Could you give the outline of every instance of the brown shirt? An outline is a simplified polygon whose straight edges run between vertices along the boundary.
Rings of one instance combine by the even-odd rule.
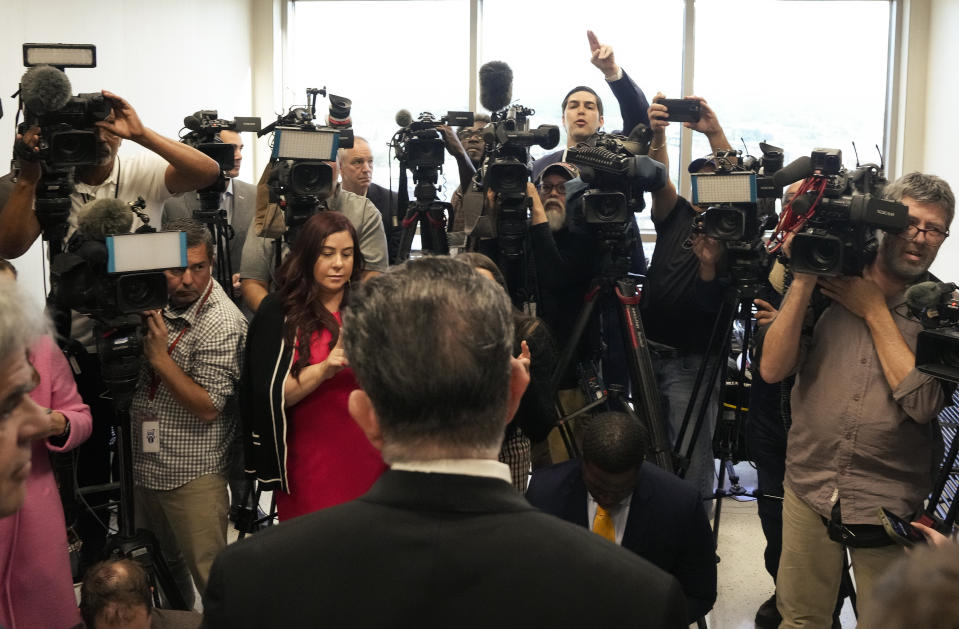
[[[937,432],[933,420],[946,402],[942,389],[935,379],[913,369],[894,391],[890,388],[865,321],[833,302],[816,323],[811,337],[804,336],[796,381],[792,391],[792,425],[788,436],[786,485],[820,515],[828,517],[837,499],[841,499],[842,522],[849,524],[879,524],[877,511],[882,506],[905,518],[918,512],[932,487],[936,462],[933,455]],[[903,293],[887,301],[895,322],[908,346],[914,351],[921,324],[908,313]]]

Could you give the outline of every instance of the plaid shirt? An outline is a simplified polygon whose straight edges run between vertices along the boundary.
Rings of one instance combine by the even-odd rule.
[[[144,360],[131,408],[134,483],[153,490],[172,490],[203,475],[223,472],[227,469],[229,447],[238,425],[235,395],[240,377],[247,325],[246,319],[217,283],[211,278],[212,291],[206,299],[202,296],[183,310],[164,309],[163,314],[168,330],[168,347],[176,343],[171,355],[174,361],[192,380],[206,391],[220,415],[211,423],[202,421],[183,407]],[[142,423],[153,418],[159,421],[159,453],[143,453]]]

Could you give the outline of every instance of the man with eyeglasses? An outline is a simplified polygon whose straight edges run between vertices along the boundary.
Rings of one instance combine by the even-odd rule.
[[[777,607],[783,618],[782,627],[830,627],[846,546],[850,551],[860,609],[869,605],[875,582],[904,552],[885,536],[877,515],[881,506],[910,521],[920,510],[932,487],[937,460],[935,419],[947,400],[939,381],[916,370],[914,353],[921,324],[905,305],[906,288],[928,277],[927,271],[947,235],[955,210],[954,194],[944,179],[913,172],[886,186],[885,196],[908,206],[910,225],[901,234],[883,233],[876,257],[864,270],[861,277],[818,277],[797,272],[777,314],[765,332],[759,360],[761,377],[769,383],[797,374],[791,397],[792,421],[787,445],[782,550],[777,577]],[[832,301],[815,320],[811,315],[815,288]]]

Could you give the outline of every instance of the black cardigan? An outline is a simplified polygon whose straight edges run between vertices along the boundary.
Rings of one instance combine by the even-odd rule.
[[[285,342],[283,336],[284,313],[278,294],[269,294],[261,303],[248,329],[245,360],[240,389],[241,414],[244,437],[246,473],[255,476],[263,489],[288,491],[286,460],[286,437],[288,425],[284,400],[284,383],[291,366],[293,351]]]

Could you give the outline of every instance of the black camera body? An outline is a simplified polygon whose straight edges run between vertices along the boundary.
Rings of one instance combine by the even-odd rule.
[[[692,176],[693,203],[708,208],[694,219],[691,235],[702,234],[722,242],[725,250],[724,268],[730,279],[744,295],[751,295],[763,285],[768,269],[768,257],[763,241],[764,231],[775,226],[777,220],[775,199],[781,196],[781,187],[774,183],[772,176],[782,168],[785,154],[781,148],[760,142],[761,156],[757,158],[750,156],[741,157],[737,151],[728,151],[715,154],[716,171],[709,173],[697,173]]]
[[[399,130],[394,137],[391,143],[394,149],[396,159],[412,170],[435,169],[441,171],[445,161],[445,142],[437,125],[464,126],[471,126],[474,122],[473,112],[448,111],[447,115],[437,119],[431,112],[422,112],[418,118]]]
[[[851,172],[842,166],[841,151],[834,149],[815,149],[811,156],[813,170],[809,190],[793,199],[791,206],[793,212],[807,218],[793,239],[790,255],[793,271],[826,276],[860,275],[865,265],[873,259],[878,249],[877,228],[896,234],[908,226],[908,208],[903,204],[883,199],[881,195],[887,182],[881,166],[866,164]]]
[[[20,157],[26,159],[41,160],[49,170],[61,170],[84,165],[94,165],[98,163],[95,123],[107,119],[112,109],[110,102],[99,93],[87,93],[70,97],[66,104],[57,110],[44,113],[33,112],[29,107],[24,107],[24,121],[18,130],[21,134],[33,126],[40,126],[39,152],[21,153]]]
[[[328,199],[334,190],[333,169],[329,162],[335,162],[339,148],[352,148],[354,138],[350,120],[351,100],[341,96],[330,95],[329,125],[315,125],[317,95],[327,95],[326,89],[307,88],[307,106],[294,108],[257,132],[258,138],[272,132],[271,172],[267,183],[270,194],[270,203],[275,203],[284,211],[285,227],[284,237],[291,245],[300,227],[313,213],[326,209]]]

